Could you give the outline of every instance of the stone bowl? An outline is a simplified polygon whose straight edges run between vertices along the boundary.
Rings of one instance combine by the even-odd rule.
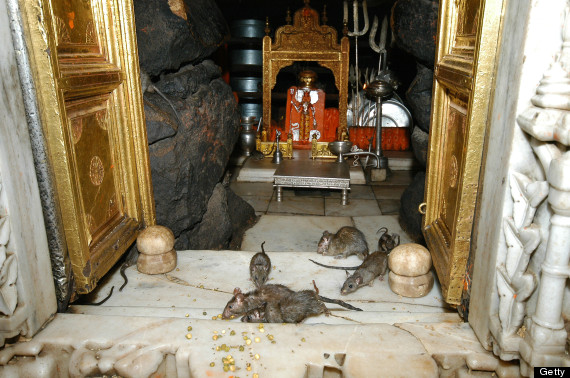
[[[330,151],[335,155],[341,155],[350,152],[351,149],[353,144],[349,141],[332,141],[334,142],[330,142],[328,146]]]

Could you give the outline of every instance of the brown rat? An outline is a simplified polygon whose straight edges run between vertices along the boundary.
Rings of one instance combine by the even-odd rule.
[[[381,281],[388,268],[388,253],[377,251],[368,256],[352,275],[348,276],[341,289],[341,294],[344,295],[354,292],[359,288],[367,284],[373,285],[374,279],[379,276],[380,276]]]
[[[389,252],[394,248],[400,244],[400,237],[398,234],[394,233],[390,235],[386,227],[381,227],[377,232],[383,231],[383,232],[379,239],[378,244],[378,251]]]
[[[299,323],[308,317],[323,314],[329,315],[330,311],[323,302],[335,303],[348,308],[358,311],[363,311],[360,309],[352,306],[342,301],[327,298],[319,295],[314,290],[302,290],[304,291],[294,292],[286,296],[279,301],[269,301],[256,308],[249,311],[241,318],[241,322],[260,323],[258,322],[275,323]]]
[[[250,270],[250,276],[256,287],[259,288],[267,281],[271,268],[271,263],[270,259],[264,250],[263,245],[265,244],[265,240],[261,245],[262,252],[256,253],[251,259],[249,268]]]
[[[323,313],[328,315],[330,311],[326,307],[323,302],[319,300],[316,293],[311,290],[303,290],[286,296],[280,301],[270,301],[265,303],[261,306],[248,312],[241,320],[245,322],[289,323],[298,323],[310,316],[319,315]]]
[[[242,293],[240,288],[234,288],[234,295],[226,305],[221,316],[225,319],[227,319],[233,316],[238,316],[244,314],[252,309],[260,307],[262,304],[271,301],[277,301],[294,292],[292,290],[283,285],[277,284],[268,284],[247,293]]]
[[[356,228],[351,226],[343,226],[334,235],[325,230],[318,244],[317,253],[325,255],[333,256],[336,258],[345,258],[351,255],[356,254],[362,261],[368,254],[368,246],[364,234]]]

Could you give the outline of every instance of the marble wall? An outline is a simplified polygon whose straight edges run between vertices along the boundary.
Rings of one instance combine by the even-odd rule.
[[[0,103],[0,280],[0,300],[3,304],[0,315],[0,347],[4,344],[5,339],[18,335],[30,337],[56,312],[56,302],[44,222],[34,164],[28,127],[17,62],[17,55],[21,58],[25,51],[14,49],[13,36],[20,37],[18,26],[10,20],[11,15],[16,14],[17,2],[10,0],[0,0],[0,81],[2,85],[0,92],[2,99]]]
[[[559,54],[562,43],[561,34],[567,0],[537,0],[533,1],[506,1],[494,97],[492,101],[492,115],[487,131],[482,170],[482,183],[479,195],[479,206],[476,215],[472,251],[475,255],[469,322],[486,349],[492,349],[493,339],[489,332],[491,319],[499,313],[499,294],[497,289],[496,268],[505,262],[507,250],[503,221],[513,215],[513,200],[510,181],[513,172],[518,172],[537,180],[545,180],[541,166],[529,143],[529,137],[522,132],[517,124],[517,116],[530,106],[530,98],[536,94],[536,89],[545,72]],[[527,313],[533,313],[536,291],[527,304]],[[545,247],[546,242],[533,253],[539,261]],[[544,206],[537,211],[548,217],[548,209]],[[541,263],[531,261],[530,266],[537,267]]]

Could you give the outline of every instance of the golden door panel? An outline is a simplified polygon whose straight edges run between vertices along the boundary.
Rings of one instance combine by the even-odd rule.
[[[478,186],[481,157],[495,70],[495,57],[498,46],[496,36],[500,26],[500,19],[503,0],[470,0],[464,1],[440,0],[437,50],[431,120],[425,196],[426,212],[423,223],[424,233],[442,288],[444,300],[451,304],[459,304],[464,285],[465,269],[470,247],[472,223]]]
[[[445,185],[441,188],[442,192],[441,207],[440,217],[449,230],[455,229],[455,217],[457,209],[457,201],[459,181],[462,173],[463,155],[462,149],[464,145],[466,117],[465,110],[461,108],[456,104],[451,101],[447,110],[448,114],[447,119],[446,136],[443,148],[444,154],[444,159],[442,167],[444,168],[444,181]]]
[[[32,54],[43,126],[46,137],[50,162],[54,168],[55,180],[67,245],[77,293],[86,293],[94,289],[99,279],[108,271],[135,239],[140,229],[155,222],[148,154],[148,149],[142,104],[132,5],[131,1],[93,0],[71,0],[55,1],[44,0],[41,4],[43,17],[34,17],[35,8],[25,2],[25,12],[31,25],[29,42],[36,51],[48,51],[50,54]],[[41,38],[43,30],[47,32],[47,38]]]
[[[73,145],[71,150],[74,174],[78,180],[78,184],[84,216],[85,228],[84,232],[89,245],[98,241],[98,237],[102,236],[106,227],[115,227],[119,223],[122,212],[122,206],[119,202],[120,194],[115,173],[116,169],[116,160],[113,156],[113,145],[109,130],[113,130],[114,126],[109,124],[110,119],[108,115],[106,98],[98,98],[88,102],[82,101],[67,107]]]
[[[478,21],[479,9],[481,5],[481,0],[468,0],[466,1],[459,1],[457,5],[458,16],[456,34],[456,39],[454,49],[458,54],[460,49],[472,54],[475,46]]]

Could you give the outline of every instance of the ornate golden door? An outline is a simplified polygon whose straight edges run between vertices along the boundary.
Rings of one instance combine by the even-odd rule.
[[[42,125],[49,161],[54,173],[54,178],[66,241],[77,293],[86,293],[94,289],[99,279],[107,272],[134,240],[143,226],[154,224],[155,215],[149,165],[148,148],[142,102],[132,3],[124,0],[40,0],[35,2],[21,1],[22,18],[27,26],[26,36]]]
[[[423,230],[442,288],[444,300],[453,305],[459,304],[464,286],[466,267],[470,246],[473,218],[476,202],[485,131],[487,127],[490,99],[493,89],[503,0],[440,0],[438,34],[434,78],[434,86],[430,132],[425,197],[426,205]]]

